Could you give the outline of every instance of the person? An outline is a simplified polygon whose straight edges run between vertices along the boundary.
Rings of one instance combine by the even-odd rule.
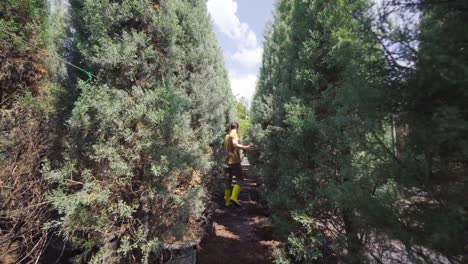
[[[238,134],[239,125],[237,122],[233,122],[230,126],[230,130],[228,134],[224,137],[224,149],[227,154],[225,161],[227,168],[227,172],[229,175],[226,182],[225,199],[225,205],[230,206],[232,201],[235,205],[240,206],[238,199],[239,194],[241,190],[241,186],[243,185],[243,180],[241,162],[240,150],[250,151],[254,149],[252,145],[247,145],[247,146],[240,144],[240,138]],[[236,178],[236,182],[231,192],[231,183],[234,175]]]

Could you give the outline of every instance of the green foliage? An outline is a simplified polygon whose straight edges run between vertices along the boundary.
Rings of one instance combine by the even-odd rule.
[[[43,78],[45,74],[45,65],[44,60],[40,55],[38,50],[21,40],[24,39],[33,42],[42,47],[44,43],[41,34],[47,29],[41,19],[42,19],[45,9],[43,1],[35,0],[9,0],[0,2],[0,59],[3,63],[0,66],[0,70],[2,74],[0,78],[0,109],[5,109],[12,108],[16,100],[25,93],[34,93],[35,97],[42,90],[39,83]]]
[[[276,263],[343,263],[391,262],[390,256],[406,256],[415,263],[431,263],[437,257],[456,263],[466,262],[468,123],[467,62],[466,3],[458,0],[441,3],[430,1],[409,2],[408,10],[421,14],[420,26],[413,33],[384,21],[388,10],[380,10],[378,19],[372,19],[368,1],[283,0],[278,2],[274,22],[266,35],[263,64],[251,116],[244,100],[236,103],[230,92],[227,74],[204,1],[96,0],[73,1],[72,20],[77,30],[76,45],[65,47],[70,19],[62,12],[48,14],[46,2],[41,0],[7,0],[0,3],[0,131],[0,181],[10,188],[1,189],[2,235],[9,239],[25,237],[17,256],[39,257],[47,246],[51,231],[61,236],[79,253],[72,260],[77,263],[150,263],[156,261],[165,242],[184,238],[202,217],[208,197],[207,183],[210,174],[221,168],[223,155],[219,142],[223,135],[223,126],[237,114],[243,137],[249,136],[259,151],[248,156],[258,175],[270,207],[277,234],[286,244],[285,251],[278,250]],[[82,73],[66,67],[64,63],[20,41],[15,35],[59,56],[72,51],[73,61],[99,77],[83,90],[81,86]],[[397,3],[383,1],[384,7],[399,8]],[[391,254],[378,254],[383,248]]]
[[[38,32],[34,32],[41,23],[46,13],[45,4],[43,0],[5,0],[0,3],[0,33],[3,41],[6,37],[5,32],[17,32],[18,35],[22,37],[32,37],[30,35]],[[24,43],[15,42],[18,48],[24,47]]]
[[[394,247],[388,240],[393,238],[407,247],[395,254],[407,254],[416,261],[430,261],[437,253],[459,262],[467,232],[462,231],[466,216],[466,207],[463,183],[466,179],[466,164],[462,162],[467,156],[467,122],[466,107],[460,103],[467,101],[464,79],[467,59],[461,43],[466,43],[466,35],[455,29],[466,16],[457,3],[446,5],[415,5],[423,11],[420,50],[413,54],[406,53],[408,59],[418,58],[414,69],[397,66],[382,45],[382,35],[389,34],[403,44],[410,38],[407,32],[375,32],[372,19],[362,14],[369,14],[366,1],[340,1],[333,3],[317,0],[299,1],[280,1],[277,5],[274,24],[267,33],[262,67],[252,111],[252,138],[260,153],[251,159],[263,184],[278,235],[287,243],[288,256],[297,263],[332,262],[337,258],[348,263],[363,263],[377,259],[384,262],[389,260],[375,252],[375,248]]]
[[[248,136],[251,123],[250,122],[250,112],[248,108],[247,102],[245,98],[241,98],[240,100],[236,102],[237,122],[238,122],[240,127],[238,133],[239,131],[240,136],[244,138]]]
[[[73,109],[68,125],[69,130],[63,162],[44,167],[44,174],[56,188],[48,193],[48,199],[61,217],[49,223],[48,228],[54,228],[82,254],[75,256],[75,262],[98,262],[147,263],[155,261],[163,243],[196,232],[186,227],[202,217],[207,199],[205,184],[217,161],[215,155],[218,140],[232,108],[232,104],[227,75],[206,8],[205,1],[165,1],[157,2],[134,0],[125,1],[89,0],[75,7],[76,20],[79,37],[77,45],[84,66],[99,77],[83,90]]]
[[[317,224],[315,220],[308,215],[303,212],[292,212],[292,219],[301,225],[298,234],[291,234],[288,238],[289,253],[295,257],[295,261],[312,261],[317,260],[322,258],[322,253],[320,250],[323,242],[318,233],[319,230],[316,227]]]
[[[467,165],[464,161],[468,156],[468,110],[465,103],[468,99],[466,72],[468,65],[468,54],[465,48],[468,38],[459,28],[467,24],[467,12],[459,9],[464,1],[455,1],[447,5],[428,5],[421,8],[422,16],[421,20],[420,49],[416,56],[416,68],[408,77],[408,81],[398,98],[402,102],[398,114],[400,124],[407,124],[407,135],[401,139],[404,145],[399,154],[402,165],[401,170],[404,178],[398,181],[405,188],[418,191],[419,195],[412,192],[405,197],[410,200],[421,200],[429,202],[414,202],[418,208],[406,208],[402,214],[406,222],[410,221],[415,224],[402,232],[402,236],[411,237],[417,243],[434,249],[461,262],[462,252],[466,252],[467,236],[463,230],[467,220],[466,193]]]

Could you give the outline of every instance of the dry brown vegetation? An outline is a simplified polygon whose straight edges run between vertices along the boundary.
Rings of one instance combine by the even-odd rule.
[[[41,81],[48,75],[39,53],[31,49],[21,49],[15,46],[13,38],[0,42],[0,88],[0,154],[1,158],[0,169],[0,261],[8,263],[32,263],[36,262],[47,245],[47,232],[42,228],[49,215],[45,194],[47,184],[40,173],[41,162],[48,151],[52,139],[49,122],[45,114],[34,106],[19,102],[20,98],[27,92],[36,100],[42,100],[43,92]]]

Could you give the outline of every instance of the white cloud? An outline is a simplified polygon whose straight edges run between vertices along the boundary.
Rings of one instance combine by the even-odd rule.
[[[212,18],[214,23],[219,29],[222,32],[231,38],[239,42],[243,45],[247,47],[256,47],[258,44],[256,36],[254,32],[250,28],[248,24],[241,22],[236,13],[238,8],[236,0],[208,0],[207,5],[208,10]]]
[[[225,53],[226,59],[234,63],[233,68],[229,69],[229,75],[232,93],[237,97],[245,97],[250,105],[255,92],[257,80],[256,73],[261,63],[263,51],[263,49],[258,43],[256,35],[247,23],[241,21],[237,15],[238,5],[236,0],[207,0],[207,6],[208,10],[213,20],[214,24],[219,31],[233,41],[236,51]]]
[[[255,74],[238,75],[234,74],[229,76],[232,92],[237,98],[244,97],[246,98],[250,106],[250,104],[254,95],[257,81],[258,79]]]
[[[243,64],[243,65],[248,66],[254,67],[257,66],[257,67],[261,64],[262,60],[263,48],[258,47],[256,48],[241,48],[236,51],[232,56],[233,60]]]

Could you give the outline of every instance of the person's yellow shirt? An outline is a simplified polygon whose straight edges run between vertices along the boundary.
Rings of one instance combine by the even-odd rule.
[[[228,155],[225,160],[226,164],[234,164],[241,163],[240,153],[240,149],[235,147],[234,148],[233,141],[234,139],[238,141],[239,143],[239,136],[235,130],[231,130],[230,133],[225,136],[224,141],[224,149]]]

